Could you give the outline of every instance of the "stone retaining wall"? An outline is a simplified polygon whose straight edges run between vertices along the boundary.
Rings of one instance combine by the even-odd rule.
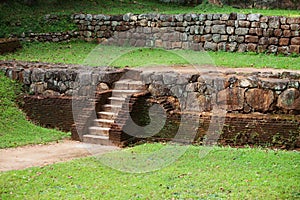
[[[145,83],[147,90],[139,96],[135,96],[130,105],[132,105],[131,115],[143,115],[132,117],[147,123],[147,116],[149,105],[157,104],[163,107],[167,114],[167,123],[157,136],[163,138],[171,136],[180,124],[182,116],[188,114],[188,118],[199,120],[197,128],[186,124],[184,130],[188,133],[197,130],[195,139],[201,142],[207,130],[209,124],[217,125],[220,120],[212,119],[211,115],[217,111],[227,110],[225,114],[219,118],[225,118],[219,143],[238,144],[278,144],[282,142],[289,147],[300,147],[300,73],[296,71],[255,71],[250,72],[244,71],[223,70],[188,72],[183,73],[172,71],[139,71],[127,69],[116,69],[105,67],[91,68],[69,65],[53,65],[45,63],[15,62],[0,61],[0,71],[4,72],[8,77],[20,81],[33,95],[25,95],[23,108],[30,119],[44,126],[55,127],[68,131],[72,129],[71,125],[73,121],[83,132],[88,130],[89,124],[96,117],[95,113],[101,110],[108,97],[113,91],[114,83],[122,77],[139,79]],[[119,115],[117,121],[121,122],[122,127],[118,124],[114,124],[110,137],[116,144],[122,144],[132,138],[121,130],[126,126],[128,118],[128,112],[124,111],[124,115]],[[74,105],[78,99],[79,103]]]
[[[90,40],[96,39],[100,42],[104,41],[108,44],[155,47],[170,49],[190,49],[195,50],[232,51],[245,52],[247,51],[258,52],[283,53],[284,54],[294,53],[299,54],[300,48],[300,18],[263,16],[259,14],[239,14],[235,13],[227,14],[181,14],[175,15],[153,14],[143,14],[137,15],[128,13],[124,15],[112,15],[114,16],[100,14],[96,15],[86,14],[76,14],[73,16],[74,22],[78,25],[80,38]]]

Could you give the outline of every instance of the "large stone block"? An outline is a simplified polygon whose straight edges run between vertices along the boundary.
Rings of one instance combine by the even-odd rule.
[[[234,111],[241,110],[243,109],[244,101],[244,97],[245,89],[234,87],[236,88],[228,88],[219,92],[217,96],[217,100],[218,104],[222,105],[226,107],[227,107],[227,111]]]
[[[299,90],[298,90],[294,88],[291,88],[286,90],[281,94],[279,95],[277,105],[279,107],[288,110],[300,110],[300,94]]]
[[[248,34],[249,28],[238,28],[235,30],[235,34],[240,35],[244,35]]]
[[[295,37],[291,39],[291,44],[294,45],[300,45],[300,37]]]
[[[226,34],[225,25],[213,25],[212,28],[211,32],[213,33]]]
[[[274,98],[274,93],[270,90],[266,90],[254,88],[247,91],[245,94],[247,104],[252,107],[255,111],[260,111],[265,112],[269,111],[271,105],[274,101],[275,97]]]

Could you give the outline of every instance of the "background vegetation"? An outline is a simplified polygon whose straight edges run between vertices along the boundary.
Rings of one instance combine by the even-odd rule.
[[[191,13],[228,13],[232,12],[245,13],[260,13],[266,15],[300,16],[299,10],[270,10],[248,9],[239,9],[228,6],[219,7],[207,3],[206,1],[202,4],[195,7],[173,4],[160,3],[159,0],[66,0],[62,1],[54,0],[37,0],[38,3],[33,5],[24,5],[24,0],[15,0],[13,1],[0,2],[0,37],[11,35],[19,35],[23,33],[38,32],[36,33],[51,32],[55,32],[76,30],[75,26],[71,21],[71,17],[74,13],[107,14],[124,14],[129,12],[137,14],[142,13],[166,13],[170,14]]]

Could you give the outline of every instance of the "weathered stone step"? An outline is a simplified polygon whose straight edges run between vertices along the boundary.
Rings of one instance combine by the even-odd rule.
[[[102,112],[98,112],[98,118],[103,119],[114,119],[117,115],[117,113],[112,112],[108,112],[100,111]]]
[[[104,136],[92,135],[84,135],[83,138],[83,142],[92,144],[107,145],[111,145],[111,146],[113,145],[111,141],[110,141],[108,136]]]
[[[132,94],[140,92],[143,90],[113,90],[112,92],[112,96],[115,97],[120,97],[127,98],[129,96],[134,95]]]
[[[111,126],[114,122],[114,120],[106,119],[95,119],[94,121],[96,126],[107,128],[110,128]]]
[[[104,110],[108,112],[111,112],[118,113],[118,112],[122,107],[122,105],[115,105],[107,104],[103,106]]]
[[[94,127],[89,127],[89,131],[90,135],[98,135],[98,136],[100,135],[105,136],[109,135],[109,132],[110,128],[108,127],[102,127],[92,126]]]
[[[145,84],[143,82],[139,81],[126,80],[122,80],[117,82],[114,84],[114,89],[121,90],[142,90],[146,88]]]
[[[126,98],[122,97],[109,97],[108,99],[110,100],[110,104],[115,105],[121,105],[124,101],[125,103]]]

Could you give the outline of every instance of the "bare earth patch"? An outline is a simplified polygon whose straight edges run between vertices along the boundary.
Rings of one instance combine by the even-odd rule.
[[[45,145],[33,145],[21,147],[4,149],[0,149],[0,171],[18,170],[36,166],[43,166],[59,162],[62,162],[74,159],[93,155],[97,155],[105,153],[111,151],[120,149],[118,147],[112,146],[95,145],[87,144],[76,141],[66,140],[56,143],[52,143]]]

